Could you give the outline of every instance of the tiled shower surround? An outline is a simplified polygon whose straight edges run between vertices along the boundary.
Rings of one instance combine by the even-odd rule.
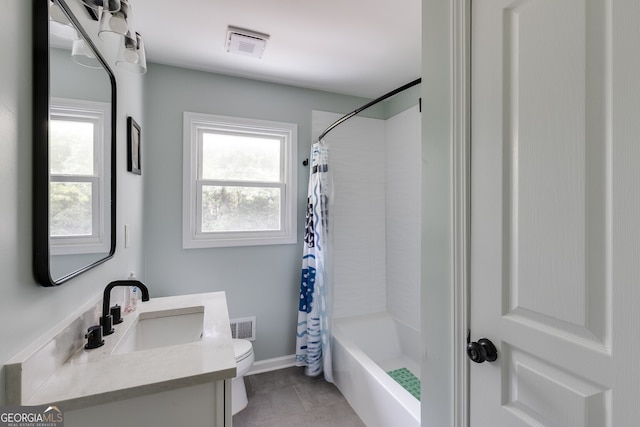
[[[420,114],[416,106],[386,120],[354,117],[332,130],[325,139],[330,148],[330,164],[333,170],[334,200],[331,222],[334,235],[333,250],[334,316],[341,317],[387,311],[413,328],[420,329],[420,185],[421,179]],[[313,130],[314,138],[342,115],[332,113],[313,111]]]

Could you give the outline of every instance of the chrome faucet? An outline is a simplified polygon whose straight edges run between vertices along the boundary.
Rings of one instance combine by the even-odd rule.
[[[142,301],[149,301],[149,295],[148,288],[144,284],[137,280],[118,280],[110,283],[105,287],[103,298],[103,307],[102,316],[100,319],[100,324],[102,327],[102,334],[103,336],[112,334],[114,332],[113,325],[113,317],[110,313],[110,293],[113,288],[117,286],[133,287],[134,286],[140,289],[142,294]]]

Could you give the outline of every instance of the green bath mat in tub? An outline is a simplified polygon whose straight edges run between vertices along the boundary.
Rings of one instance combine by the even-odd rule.
[[[387,372],[393,379],[415,397],[420,401],[420,392],[421,388],[420,381],[417,377],[406,368],[399,368],[401,369],[394,370]]]

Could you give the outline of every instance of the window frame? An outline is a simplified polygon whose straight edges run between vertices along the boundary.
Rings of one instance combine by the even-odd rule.
[[[297,171],[295,164],[297,157],[297,124],[190,112],[183,112],[183,249],[289,244],[297,244]],[[251,136],[262,136],[281,140],[280,154],[281,158],[280,181],[255,181],[206,179],[200,179],[202,163],[200,159],[202,155],[202,135],[207,132]],[[281,192],[280,209],[280,230],[248,231],[203,232],[201,215],[202,197],[202,188],[207,185],[222,186],[279,188]]]
[[[102,102],[52,97],[50,103],[50,120],[64,120],[94,123],[93,153],[94,171],[92,175],[77,174],[71,175],[49,173],[49,183],[90,183],[92,187],[92,234],[85,236],[49,236],[50,242],[50,252],[51,256],[62,255],[72,255],[110,252],[111,223],[105,219],[111,214],[110,210],[111,192],[110,183],[111,179],[109,166],[111,159],[111,152],[107,148],[106,142],[111,142],[111,129],[108,125],[111,121],[111,104]]]

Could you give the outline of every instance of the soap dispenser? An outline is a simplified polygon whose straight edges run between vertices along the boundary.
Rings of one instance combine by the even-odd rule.
[[[138,289],[136,286],[132,286],[126,289],[125,296],[125,312],[128,313],[135,311],[137,307],[138,293]],[[136,280],[135,273],[131,271],[128,280]]]

